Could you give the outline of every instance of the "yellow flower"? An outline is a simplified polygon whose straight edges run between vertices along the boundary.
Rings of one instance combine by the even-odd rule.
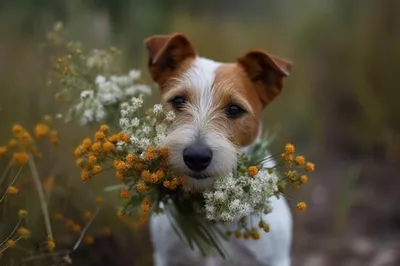
[[[19,193],[19,189],[17,187],[13,186],[9,186],[7,192],[8,194],[13,195],[17,195]]]
[[[289,162],[293,161],[293,154],[287,153],[283,153],[282,155],[283,159],[287,162]]]
[[[114,144],[109,141],[107,141],[103,144],[103,148],[105,152],[111,152],[109,151],[113,150],[114,146]]]
[[[307,162],[305,166],[305,170],[311,172],[313,172],[315,169],[315,164],[311,162]]]
[[[307,175],[303,175],[301,176],[300,177],[300,183],[305,184],[307,183],[308,179]]]
[[[123,173],[122,172],[117,170],[116,172],[116,176],[118,180],[123,181],[124,177]]]
[[[27,211],[25,209],[21,209],[18,211],[18,215],[21,219],[27,216]]]
[[[55,248],[56,246],[54,241],[52,237],[50,236],[49,236],[46,242],[46,246],[49,251],[52,252]]]
[[[301,211],[306,209],[307,207],[306,203],[304,202],[299,202],[296,207],[297,209],[297,210]]]
[[[275,171],[274,170],[273,168],[268,168],[268,170],[267,170],[269,174],[271,174]]]
[[[157,178],[159,179],[159,180],[164,178],[165,176],[165,174],[163,170],[160,169],[156,171]]]
[[[291,143],[287,143],[285,147],[285,153],[289,154],[293,154],[295,151],[295,146]]]
[[[92,216],[92,213],[89,211],[85,211],[83,215],[84,219],[86,220],[90,220]]]
[[[75,161],[76,165],[77,166],[81,168],[84,166],[84,160],[81,158],[79,158]]]
[[[21,237],[25,238],[29,238],[31,234],[31,232],[27,229],[24,227],[20,227],[17,231],[17,232]]]
[[[6,153],[8,149],[7,146],[0,146],[0,157],[4,156]]]
[[[87,245],[91,245],[93,244],[95,240],[93,236],[87,235],[89,236],[85,236],[83,240],[83,242]]]
[[[40,123],[36,125],[34,130],[36,138],[41,139],[45,137],[48,133],[49,132],[49,128],[46,124]]]
[[[296,164],[300,166],[305,164],[305,157],[303,156],[296,156],[295,161]]]
[[[141,213],[139,219],[140,223],[144,223],[148,222],[149,216],[147,213]]]
[[[28,155],[26,152],[15,152],[13,155],[13,162],[14,164],[22,166],[23,165],[27,164],[29,156]]]
[[[128,189],[122,189],[120,192],[120,198],[123,199],[128,199],[130,197],[130,193]]]
[[[81,172],[81,177],[82,181],[88,181],[90,177],[89,172],[87,170],[83,169]]]
[[[16,242],[16,241],[11,239],[6,242],[6,246],[9,248],[11,248],[15,246]]]
[[[243,235],[243,238],[246,240],[248,240],[250,237],[251,236],[249,232],[245,232]]]
[[[257,230],[256,232],[252,232],[252,238],[255,240],[259,240],[260,238],[260,234]]]
[[[105,136],[104,132],[100,131],[97,131],[95,134],[95,139],[96,141],[100,141],[104,139],[105,137]]]
[[[90,138],[85,138],[82,142],[82,146],[84,150],[88,151],[92,145],[92,142]]]
[[[75,224],[75,222],[71,219],[67,219],[69,220],[66,220],[65,224],[68,229],[72,230]]]
[[[256,176],[259,170],[257,166],[250,166],[248,169],[248,174],[251,178],[252,177]]]
[[[104,124],[102,125],[101,125],[99,130],[105,134],[107,134],[109,129],[108,125]]]

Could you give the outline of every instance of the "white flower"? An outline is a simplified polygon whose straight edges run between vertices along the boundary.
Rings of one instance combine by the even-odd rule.
[[[142,132],[146,135],[150,133],[151,132],[151,128],[149,126],[145,126],[142,128]]]
[[[130,122],[129,119],[125,118],[121,118],[119,122],[120,123],[120,127],[123,128],[129,127],[130,126]]]
[[[157,115],[161,114],[163,111],[163,106],[161,104],[157,104],[155,105],[154,105],[153,109],[153,113]]]
[[[145,95],[149,95],[151,94],[151,90],[149,86],[142,84],[139,84],[135,85],[135,88],[137,92]]]
[[[131,126],[134,127],[138,127],[140,123],[140,120],[139,119],[135,117],[135,119],[134,117],[131,121]]]
[[[214,198],[217,203],[221,203],[225,202],[226,199],[226,195],[221,191],[215,191],[214,194]]]
[[[106,78],[104,76],[100,75],[96,77],[95,82],[96,84],[100,86],[101,85],[105,83],[106,82]]]
[[[140,70],[136,70],[134,69],[129,72],[129,77],[134,81],[138,79],[141,75],[141,71]]]
[[[92,90],[84,90],[86,91],[82,91],[80,96],[82,100],[92,99],[94,95],[94,91]]]
[[[168,111],[166,115],[166,120],[170,122],[174,121],[176,117],[174,112],[171,110],[172,111]]]
[[[220,219],[223,221],[227,222],[228,221],[232,221],[233,219],[233,217],[230,213],[226,212],[222,212],[220,215]]]

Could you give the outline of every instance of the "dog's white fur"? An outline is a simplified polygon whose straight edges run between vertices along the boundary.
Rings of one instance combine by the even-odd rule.
[[[235,133],[229,131],[224,125],[218,122],[218,114],[214,109],[218,100],[213,93],[216,89],[212,86],[217,86],[214,82],[216,69],[220,66],[220,63],[197,57],[191,66],[178,77],[173,78],[173,89],[165,93],[164,98],[169,98],[168,94],[172,94],[180,90],[190,90],[195,99],[186,106],[184,111],[188,114],[189,119],[178,121],[164,143],[169,147],[171,164],[184,170],[189,177],[190,184],[196,188],[204,188],[212,184],[213,177],[228,173],[235,168],[238,148],[229,141],[228,136]],[[156,266],[171,266],[188,265],[192,266],[233,265],[247,265],[290,266],[290,257],[292,230],[292,219],[290,211],[284,199],[270,198],[273,212],[264,216],[264,220],[268,221],[271,231],[262,235],[261,240],[251,240],[233,239],[225,244],[230,253],[231,261],[225,261],[214,251],[207,257],[203,258],[198,250],[192,251],[187,243],[182,242],[171,226],[169,218],[164,214],[151,217],[150,224],[151,239],[154,249],[154,262]],[[200,181],[190,177],[191,170],[186,167],[182,157],[183,149],[199,140],[213,150],[213,156],[210,166],[204,171],[211,177]],[[248,111],[252,112],[251,108],[248,103],[243,103]],[[237,223],[233,223],[226,228],[234,227]],[[231,85],[227,83],[222,85],[226,88]],[[257,216],[252,220],[258,220]]]

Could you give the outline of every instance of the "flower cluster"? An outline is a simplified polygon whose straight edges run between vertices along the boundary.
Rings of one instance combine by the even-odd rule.
[[[125,101],[131,97],[141,94],[150,94],[150,88],[146,85],[137,83],[141,75],[140,71],[135,70],[131,70],[128,75],[120,76],[110,76],[108,79],[101,75],[97,76],[91,89],[82,91],[80,95],[80,100],[76,105],[71,108],[67,119],[71,119],[71,115],[77,117],[82,125],[94,122],[104,122],[106,119],[108,114],[112,112],[120,102]]]

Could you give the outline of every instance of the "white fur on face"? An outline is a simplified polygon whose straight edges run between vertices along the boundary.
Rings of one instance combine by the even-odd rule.
[[[190,177],[195,174],[185,165],[183,158],[183,150],[188,147],[196,143],[200,143],[207,146],[212,150],[213,154],[212,160],[209,166],[201,174],[209,176],[209,178],[201,179],[189,178],[189,184],[196,188],[204,188],[212,184],[212,178],[227,174],[233,170],[236,166],[237,154],[237,149],[229,140],[228,134],[232,134],[227,128],[224,122],[223,110],[218,110],[218,103],[219,99],[214,95],[215,88],[213,88],[215,79],[215,72],[221,64],[205,58],[196,58],[192,65],[183,73],[181,77],[175,78],[173,87],[164,95],[164,99],[168,100],[172,96],[178,96],[177,92],[191,95],[184,110],[180,111],[183,114],[177,114],[177,118],[170,133],[165,140],[165,145],[169,147],[170,163],[173,167],[183,170],[186,176]]]

